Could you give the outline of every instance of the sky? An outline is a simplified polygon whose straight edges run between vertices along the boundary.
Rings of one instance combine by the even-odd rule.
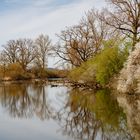
[[[0,48],[2,48],[1,46],[5,44],[9,40],[13,39],[26,38],[31,38],[33,39],[37,37],[41,34],[45,34],[49,35],[52,41],[53,42],[57,42],[58,38],[57,39],[56,34],[58,34],[67,27],[77,24],[85,13],[86,12],[94,7],[96,9],[100,9],[105,6],[105,4],[104,0],[0,0]],[[49,62],[50,67],[54,66],[52,58]]]

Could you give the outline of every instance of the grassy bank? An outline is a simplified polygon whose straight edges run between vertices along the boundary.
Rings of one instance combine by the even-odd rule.
[[[65,78],[67,76],[68,72],[69,71],[64,70],[54,69],[36,69],[34,68],[26,70],[23,70],[21,66],[17,63],[13,64],[10,64],[6,66],[6,65],[4,66],[0,66],[0,81],[13,81],[24,80],[39,79],[56,78]]]

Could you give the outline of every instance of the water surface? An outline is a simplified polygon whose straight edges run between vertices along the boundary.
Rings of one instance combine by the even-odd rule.
[[[49,85],[42,83],[4,83],[0,85],[0,140],[130,140],[135,138],[132,136],[130,131],[127,126],[127,118],[125,113],[123,109],[118,104],[116,99],[111,95],[109,90],[103,90],[95,91],[91,90],[73,89],[65,86],[61,86],[53,87]]]

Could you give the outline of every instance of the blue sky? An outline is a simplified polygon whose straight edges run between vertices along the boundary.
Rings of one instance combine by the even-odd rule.
[[[60,6],[74,2],[79,1],[77,0],[1,0],[0,3],[0,11],[4,11],[11,10],[17,8],[22,8],[28,6],[32,6],[36,7],[43,6],[51,6],[55,7]]]
[[[35,38],[41,33],[49,35],[53,42],[54,42],[58,41],[55,35],[56,33],[60,33],[61,30],[65,29],[66,26],[71,26],[78,23],[78,22],[85,13],[87,11],[94,7],[94,8],[98,9],[104,6],[105,6],[105,4],[104,0],[0,0],[0,46],[4,45],[8,40],[22,38]]]

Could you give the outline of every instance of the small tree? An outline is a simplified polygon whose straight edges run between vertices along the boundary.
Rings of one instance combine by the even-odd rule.
[[[11,40],[9,41],[8,41],[6,45],[3,45],[4,49],[2,53],[3,53],[3,56],[4,54],[7,59],[7,63],[16,63],[17,61],[17,57],[18,45],[16,40]]]
[[[47,57],[49,54],[52,48],[50,47],[52,47],[51,42],[51,40],[50,40],[48,35],[42,35],[44,34],[40,35],[35,41],[36,51],[35,63],[37,66],[38,67],[44,70],[46,68],[47,64]]]
[[[19,39],[18,41],[17,39],[18,50],[17,57],[17,61],[22,67],[26,72],[26,70],[27,66],[32,63],[36,56],[35,49],[35,47],[33,41],[30,39]]]

